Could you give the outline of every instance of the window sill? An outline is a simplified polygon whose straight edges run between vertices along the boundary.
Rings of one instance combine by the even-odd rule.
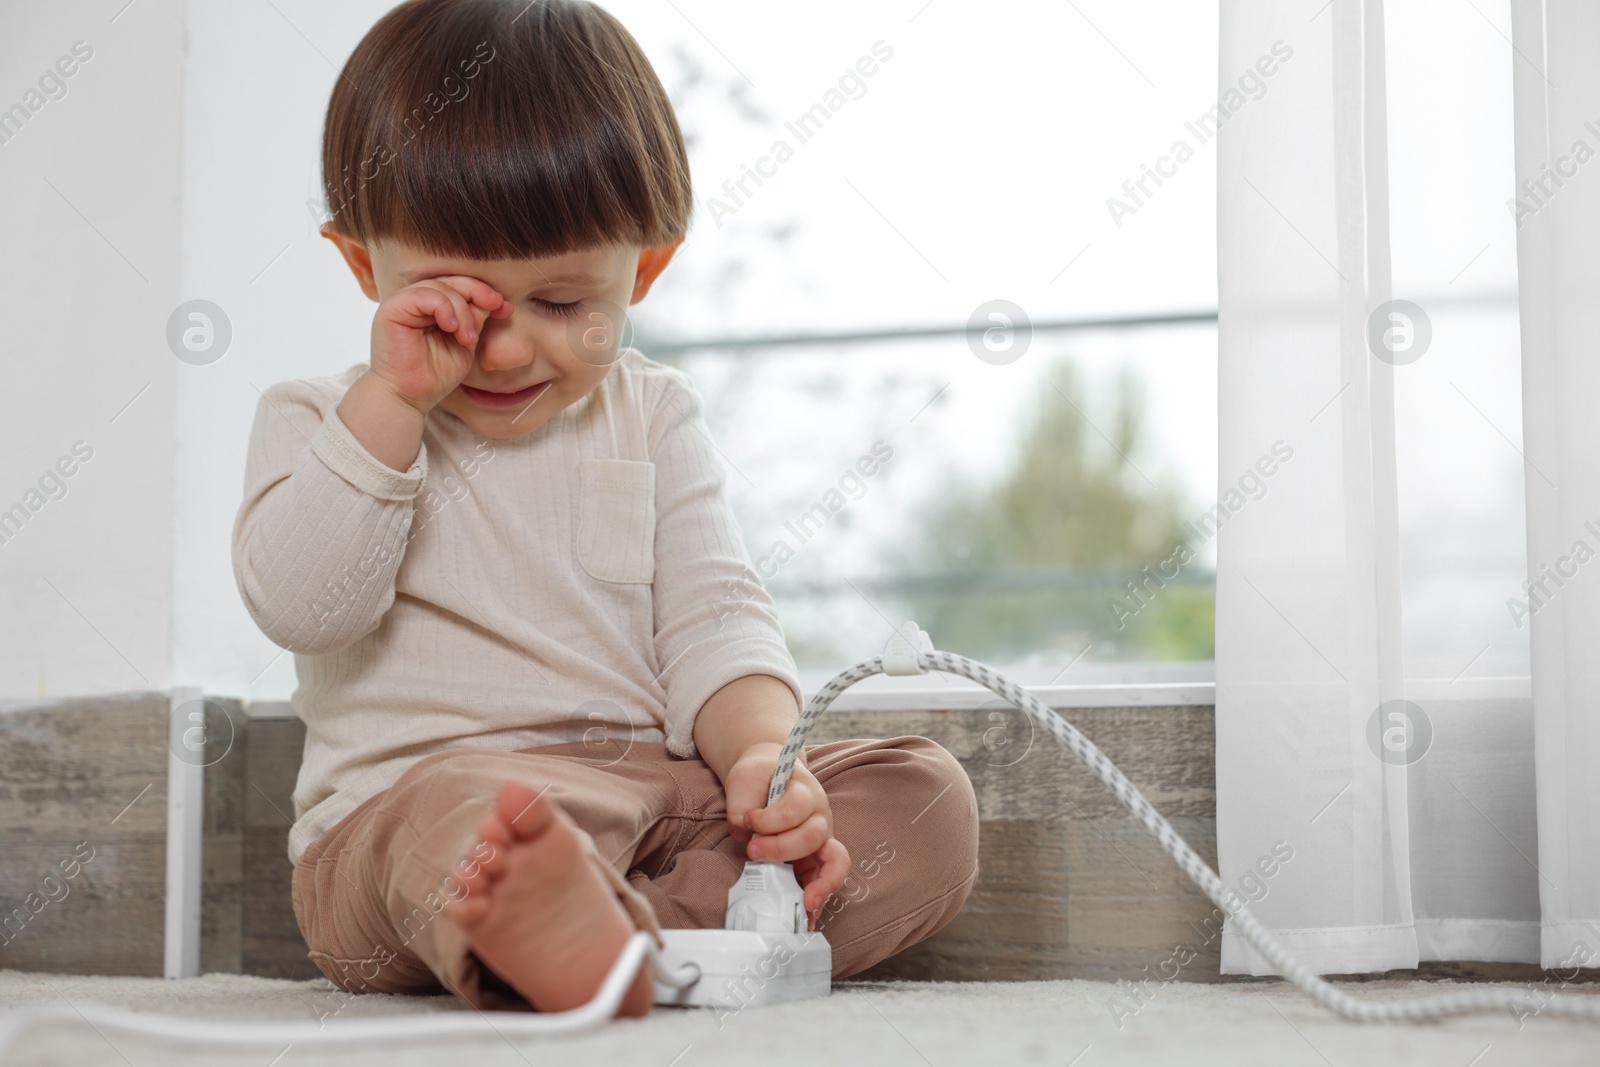
[[[1215,701],[1214,671],[1211,662],[1185,664],[1096,664],[1071,667],[1074,684],[1052,684],[1067,672],[1051,664],[991,665],[996,671],[1025,688],[1050,708],[1213,706]],[[971,710],[990,704],[1005,704],[1003,697],[961,676],[934,670],[922,675],[900,676],[876,675],[856,683],[836,698],[828,710],[852,711]],[[839,672],[810,668],[799,671],[801,687],[808,700]]]

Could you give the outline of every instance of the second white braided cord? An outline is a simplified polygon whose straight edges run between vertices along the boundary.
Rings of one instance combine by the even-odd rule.
[[[1535,996],[1500,990],[1473,990],[1395,1001],[1381,1001],[1356,997],[1335,986],[1295,959],[1284,945],[1252,915],[1242,901],[1171,826],[1098,747],[1061,716],[1051,711],[1031,693],[980,663],[952,653],[937,651],[919,654],[918,665],[967,677],[1009,701],[1072,750],[1144,825],[1182,869],[1232,921],[1234,929],[1272,964],[1278,973],[1317,1002],[1344,1017],[1359,1021],[1415,1021],[1462,1014],[1508,1010],[1523,1016],[1541,1012],[1600,1020],[1600,997],[1565,995]],[[781,751],[769,793],[769,804],[783,795],[805,737],[826,708],[850,685],[884,671],[881,655],[847,668],[824,685],[807,704]]]

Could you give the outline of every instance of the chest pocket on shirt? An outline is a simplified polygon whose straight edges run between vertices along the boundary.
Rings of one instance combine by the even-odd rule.
[[[579,507],[575,549],[580,566],[592,577],[607,582],[638,583],[652,582],[654,574],[655,494],[655,464],[648,461],[591,458],[580,460]]]

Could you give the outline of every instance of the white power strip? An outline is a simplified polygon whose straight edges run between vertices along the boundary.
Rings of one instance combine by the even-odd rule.
[[[831,948],[822,933],[783,934],[713,929],[664,929],[662,957],[667,967],[695,966],[700,976],[687,986],[678,989],[657,979],[655,983],[655,1004],[659,1005],[709,1007],[728,1011],[826,996],[831,992]]]
[[[747,862],[741,877],[729,891],[724,929],[673,929],[663,931],[662,964],[680,973],[691,968],[699,977],[685,985],[674,985],[655,979],[655,1003],[659,1005],[710,1007],[726,1011],[825,996],[831,991],[831,947],[822,933],[808,932],[802,891],[789,863]]]

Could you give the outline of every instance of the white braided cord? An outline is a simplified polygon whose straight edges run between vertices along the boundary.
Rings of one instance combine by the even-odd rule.
[[[1075,753],[1144,825],[1180,867],[1232,921],[1234,929],[1284,977],[1318,1003],[1348,1019],[1367,1022],[1428,1020],[1452,1015],[1508,1010],[1520,1016],[1544,1013],[1600,1020],[1600,998],[1584,995],[1534,994],[1501,990],[1470,990],[1388,1002],[1353,996],[1321,977],[1291,955],[1287,948],[1250,913],[1241,897],[1227,886],[1099,748],[1060,715],[1053,712],[1029,692],[980,663],[952,653],[937,650],[917,656],[920,667],[964,676],[1011,702]],[[810,700],[794,726],[780,754],[769,793],[769,804],[783,795],[805,737],[834,699],[852,684],[883,671],[883,656],[854,664],[831,679]]]

